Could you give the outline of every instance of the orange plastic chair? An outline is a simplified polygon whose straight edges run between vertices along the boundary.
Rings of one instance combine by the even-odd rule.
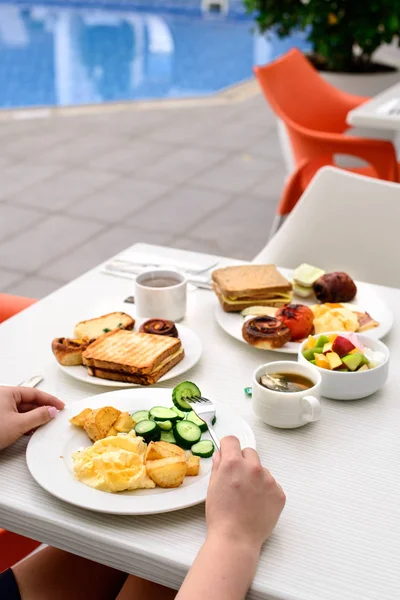
[[[40,542],[24,537],[0,528],[0,573],[24,558],[40,545]],[[4,321],[24,309],[33,304],[36,300],[28,298],[4,294],[0,294],[0,322]]]
[[[0,293],[0,323],[35,303],[36,300],[24,297]]]
[[[298,49],[293,49],[281,57],[267,65],[253,69],[266,99],[276,115],[283,121],[291,143],[297,169],[306,161],[310,163],[307,176],[308,181],[322,165],[335,165],[334,156],[338,154],[355,156],[367,162],[369,166],[345,169],[351,171],[394,182],[399,180],[395,149],[390,141],[344,136],[347,127],[346,118],[349,111],[367,100],[367,98],[348,94],[337,89],[322,78],[302,53]],[[285,214],[290,213],[290,203],[293,198],[291,194],[289,202],[284,208]]]

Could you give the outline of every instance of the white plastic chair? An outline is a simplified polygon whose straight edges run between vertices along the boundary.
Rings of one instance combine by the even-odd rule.
[[[355,279],[400,288],[400,185],[356,174],[332,167],[324,167],[318,171],[297,204],[280,229],[253,261],[257,263],[273,263],[283,267],[294,268],[304,262],[318,266],[328,271],[345,271]]]

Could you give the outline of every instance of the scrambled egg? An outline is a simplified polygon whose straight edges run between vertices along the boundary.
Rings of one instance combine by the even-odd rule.
[[[156,487],[155,483],[148,477],[144,463],[144,457],[146,449],[146,445],[140,437],[136,437],[134,432],[127,434],[120,434],[97,441],[92,446],[73,454],[74,472],[77,479],[83,483],[96,489],[108,492],[115,492]]]
[[[313,321],[315,333],[318,334],[326,332],[343,331],[356,332],[359,328],[359,322],[356,314],[350,310],[340,305],[333,306],[328,304],[324,304],[320,305],[314,305],[310,307],[314,315],[314,321]]]

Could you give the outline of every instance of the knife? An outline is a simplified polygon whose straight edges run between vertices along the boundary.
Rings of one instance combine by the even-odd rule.
[[[30,378],[21,382],[18,387],[30,387],[32,388],[37,386],[44,379],[42,375],[38,375]]]

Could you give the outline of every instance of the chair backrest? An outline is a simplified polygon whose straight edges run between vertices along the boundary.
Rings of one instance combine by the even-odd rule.
[[[346,117],[349,109],[347,99],[349,95],[337,89],[322,78],[306,57],[297,49],[292,49],[284,55],[264,66],[254,68],[254,72],[265,96],[274,112],[288,125],[300,125],[309,129],[335,133],[342,133],[346,125]]]
[[[284,267],[293,268],[304,262],[318,266],[328,271],[344,271],[354,278],[360,280],[400,288],[399,243],[400,203],[400,185],[363,176],[332,167],[325,167],[319,170],[282,226],[266,246],[253,260],[257,263],[273,263]]]

